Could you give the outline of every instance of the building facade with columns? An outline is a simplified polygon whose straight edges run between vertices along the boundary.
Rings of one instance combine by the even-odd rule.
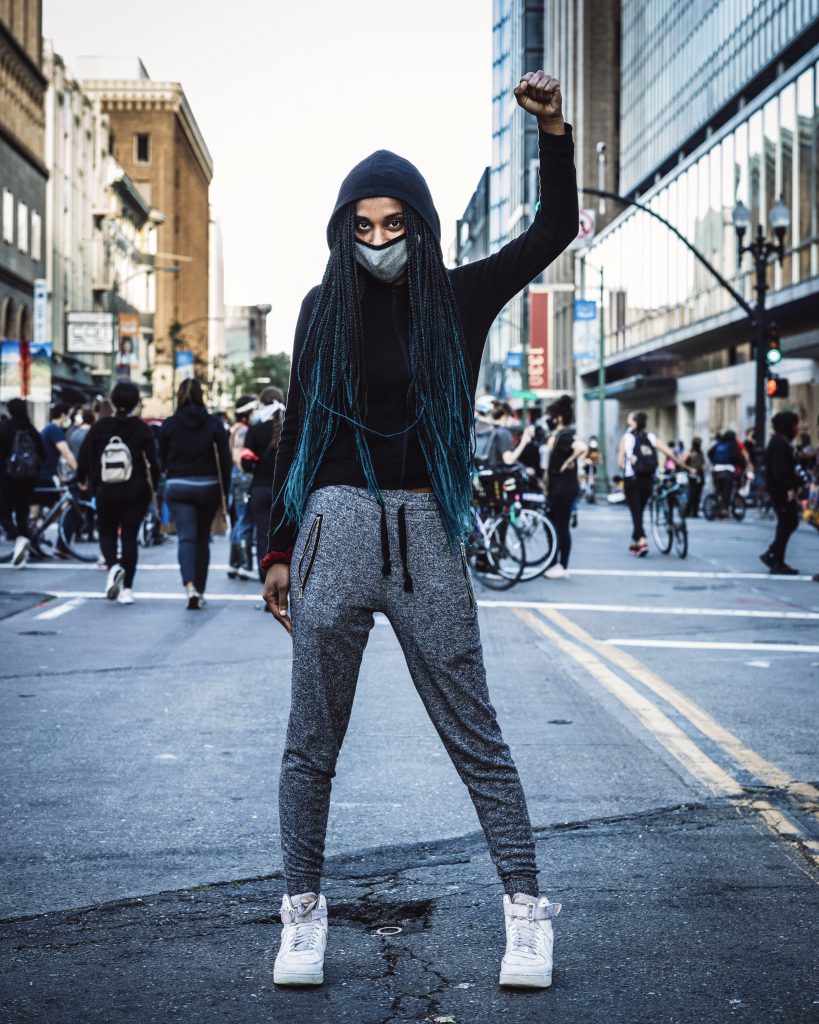
[[[212,159],[180,83],[152,81],[138,58],[81,58],[78,67],[84,88],[109,118],[112,154],[147,201],[167,216],[157,230],[157,261],[178,267],[178,273],[157,273],[152,386],[157,411],[168,412],[173,408],[174,368],[183,355],[193,360],[193,373],[206,380],[209,366],[209,250],[210,224],[209,187],[213,172]]]

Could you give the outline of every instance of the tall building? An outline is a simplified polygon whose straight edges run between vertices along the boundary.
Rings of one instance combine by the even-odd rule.
[[[42,72],[41,0],[16,0],[0,5],[0,339],[3,344],[0,401],[22,394],[31,394],[29,368],[31,355],[29,344],[37,333],[44,333],[45,325],[41,318],[39,331],[35,332],[35,280],[45,278],[45,241],[44,234],[47,172],[44,161],[45,125],[44,102],[47,83]],[[48,388],[40,374],[37,397],[44,405],[48,400]],[[40,364],[48,368],[48,355],[42,354]]]
[[[493,141],[489,196],[490,205],[489,228],[490,251],[494,251],[526,230],[530,223],[537,198],[537,182],[538,134],[536,121],[517,105],[513,92],[523,72],[541,68],[543,59],[544,0],[494,0],[492,29],[493,51],[493,75],[492,98]],[[524,350],[528,339],[528,288],[507,305],[496,320],[489,337],[485,385],[497,394],[506,394],[506,353]]]
[[[158,258],[180,268],[177,273],[156,275],[155,364],[153,375],[153,397],[166,412],[171,409],[175,376],[174,364],[182,350],[192,354],[194,372],[204,378],[208,373],[209,311],[209,243],[210,223],[208,193],[213,170],[211,157],[180,83],[151,81],[142,62],[135,58],[111,58],[89,57],[78,61],[84,88],[109,118],[113,155],[151,205],[162,210],[167,219],[158,228]]]
[[[796,410],[816,438],[819,400],[819,1],[771,3],[727,0],[622,0],[619,193],[639,201],[669,220],[748,301],[755,302],[753,263],[747,255],[739,262],[732,213],[740,200],[751,212],[753,233],[759,224],[771,238],[770,212],[780,196],[792,214],[784,261],[768,268],[768,310],[781,329],[783,359],[777,372],[790,383],[790,396],[775,405]],[[620,427],[630,407],[646,408],[654,429],[665,439],[700,435],[707,439],[728,426],[741,432],[753,425],[755,409],[755,354],[750,320],[730,295],[667,228],[642,211],[630,207],[599,232],[587,253],[589,262],[603,267],[606,293],[605,360],[609,406]],[[596,398],[597,363],[582,363],[581,388],[588,398]]]
[[[248,366],[255,357],[267,354],[267,317],[272,307],[267,303],[248,306],[225,306],[225,319],[224,328],[227,363],[228,367]]]

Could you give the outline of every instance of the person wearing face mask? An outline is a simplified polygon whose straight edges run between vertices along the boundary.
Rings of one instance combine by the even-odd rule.
[[[775,536],[769,548],[759,557],[773,575],[798,575],[799,571],[785,562],[786,547],[791,536],[798,527],[800,511],[796,496],[799,485],[794,448],[794,442],[798,434],[799,418],[795,412],[782,411],[772,417],[773,434],[765,451],[766,485],[777,520]]]
[[[551,519],[555,527],[558,544],[557,561],[544,572],[546,578],[554,580],[564,580],[569,578],[568,566],[571,547],[571,536],[570,523],[574,503],[579,493],[577,469],[579,460],[585,457],[589,450],[588,446],[577,438],[573,427],[574,419],[574,404],[570,395],[563,395],[548,407],[547,425],[552,432],[549,438],[548,489]]]
[[[68,444],[66,430],[68,424],[68,408],[62,404],[57,404],[52,408],[50,421],[41,432],[41,437],[45,452],[45,458],[41,467],[38,488],[54,489],[54,478],[58,476],[59,464],[61,456],[71,470],[77,470],[77,461]]]
[[[539,121],[541,200],[528,229],[488,258],[447,271],[441,253],[439,220],[427,184],[414,164],[383,149],[358,164],[343,181],[327,232],[330,254],[321,285],[306,295],[297,324],[287,408],[275,463],[264,597],[275,618],[293,637],[291,708],[280,777],[279,802],[285,888],[280,914],[284,925],[273,981],[287,985],[322,983],[328,916],[321,880],[331,782],[351,711],[361,661],[376,610],[387,614],[403,648],[412,679],[473,801],[502,884],[507,946],[501,965],[500,984],[547,988],[552,979],[552,921],[561,906],[540,895],[531,825],[520,779],[488,693],[476,605],[462,543],[470,527],[474,397],[487,332],[502,308],[568,246],[579,230],[572,129],[563,122],[559,82],[541,71],[525,74],[515,90],[516,101]]]

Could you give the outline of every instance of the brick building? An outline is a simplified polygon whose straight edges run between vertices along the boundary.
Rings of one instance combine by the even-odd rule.
[[[99,58],[81,58],[79,68],[85,90],[109,117],[113,155],[151,205],[162,210],[168,218],[158,229],[157,256],[165,262],[179,264],[180,273],[156,275],[153,396],[162,412],[171,411],[174,376],[172,368],[176,350],[193,350],[195,373],[205,379],[208,369],[209,267],[209,186],[213,172],[212,160],[180,83],[151,81],[140,60]],[[173,324],[180,325],[174,339]]]

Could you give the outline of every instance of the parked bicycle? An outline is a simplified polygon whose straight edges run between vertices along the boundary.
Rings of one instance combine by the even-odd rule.
[[[51,488],[40,488],[34,492],[34,501],[40,503],[40,515],[30,523],[31,558],[72,558],[84,562],[96,562],[99,551],[95,503],[83,498],[74,484]],[[0,563],[10,562],[13,554],[14,543],[3,532],[0,538]]]
[[[673,548],[680,559],[686,558],[688,551],[688,536],[687,525],[682,502],[683,483],[687,483],[687,473],[669,471],[660,474],[655,484],[649,503],[649,514],[652,536],[659,551],[666,556]]]

